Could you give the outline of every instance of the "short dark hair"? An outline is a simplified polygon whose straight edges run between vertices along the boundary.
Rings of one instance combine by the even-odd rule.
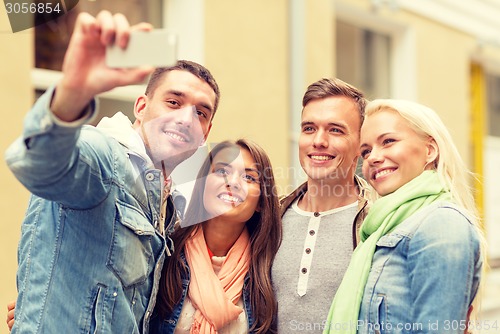
[[[309,85],[303,97],[302,103],[303,109],[311,100],[324,99],[330,97],[346,97],[352,99],[357,105],[361,121],[360,124],[363,124],[365,109],[367,102],[362,91],[351,85],[337,78],[324,78]]]
[[[149,80],[146,90],[145,95],[152,95],[158,87],[162,77],[167,73],[175,70],[186,71],[192,74],[200,79],[204,81],[212,88],[216,95],[214,107],[214,115],[218,107],[220,97],[220,93],[218,85],[214,78],[208,69],[201,65],[197,63],[191,61],[183,60],[178,60],[175,65],[168,67],[161,67],[156,69],[152,74]]]

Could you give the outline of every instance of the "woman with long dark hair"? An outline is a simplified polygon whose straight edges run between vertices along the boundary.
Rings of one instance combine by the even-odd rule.
[[[151,333],[273,333],[272,326],[277,309],[277,304],[272,287],[270,269],[281,240],[281,224],[279,214],[279,206],[272,169],[268,156],[257,144],[241,139],[235,142],[226,141],[215,146],[202,166],[195,184],[192,197],[183,222],[171,236],[175,246],[174,254],[167,259],[164,265]]]

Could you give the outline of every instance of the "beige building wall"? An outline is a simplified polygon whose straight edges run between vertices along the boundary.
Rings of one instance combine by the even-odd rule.
[[[390,25],[397,25],[412,32],[415,54],[415,76],[408,76],[405,80],[416,83],[415,100],[434,109],[440,116],[447,126],[463,158],[471,168],[470,123],[470,68],[472,59],[477,47],[475,38],[465,33],[459,31],[403,9],[390,9],[382,7],[375,10],[370,1],[364,0],[343,0],[341,2],[359,10],[367,15],[371,15],[374,19],[370,24],[376,29],[378,23],[383,31]]]
[[[317,0],[315,1],[306,1],[305,24],[306,50],[305,67],[306,71],[304,87],[304,93],[308,85],[322,78],[335,76],[335,64],[336,60],[335,47],[335,19],[333,2],[328,0]]]
[[[475,39],[465,34],[428,20],[416,16],[410,19],[416,32],[417,54],[417,75],[418,101],[434,109],[440,116],[449,130],[464,160],[472,169],[472,161],[470,137],[470,120],[471,106],[470,79],[471,57],[475,49]]]
[[[205,38],[205,64],[212,72],[217,79],[221,89],[221,102],[209,140],[211,142],[244,137],[254,140],[266,150],[272,161],[280,192],[290,191],[288,185],[294,172],[290,168],[291,133],[290,102],[290,15],[289,0],[269,1],[264,0],[246,1],[222,0],[207,4],[205,16],[206,23]],[[332,2],[325,0],[305,1],[304,23],[305,27],[304,38],[304,62],[298,70],[304,73],[303,92],[309,84],[323,77],[333,76],[334,62],[334,28]]]
[[[289,122],[288,83],[288,21],[287,0],[268,1],[264,0],[247,1],[219,0],[206,5],[205,56],[205,64],[217,79],[221,90],[221,103],[214,121],[214,126],[208,141],[213,142],[244,137],[255,141],[267,151],[277,171],[285,169],[288,165],[288,155],[287,151]],[[280,185],[284,186],[284,179],[280,178]]]
[[[0,318],[5,320],[6,314],[6,304],[17,296],[15,281],[17,265],[17,245],[20,235],[20,227],[27,205],[28,193],[12,175],[8,169],[3,159],[4,153],[8,146],[21,132],[23,118],[33,102],[33,93],[30,78],[30,72],[32,64],[32,30],[12,34],[6,11],[0,11],[0,44],[2,48],[0,55],[0,101],[2,101],[2,120],[0,142],[0,150],[2,154],[2,161],[0,165],[0,211],[2,215],[0,227],[0,266],[1,270],[0,281]],[[0,324],[0,333],[8,333],[4,320]]]

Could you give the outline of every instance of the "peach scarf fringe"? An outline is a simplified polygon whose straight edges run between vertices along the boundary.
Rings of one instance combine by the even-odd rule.
[[[198,228],[187,241],[185,247],[186,258],[190,268],[191,276],[189,288],[189,297],[196,310],[191,330],[191,334],[214,334],[230,322],[235,320],[243,310],[240,306],[236,306],[241,296],[245,277],[248,271],[250,256],[250,249],[249,234],[246,228],[229,251],[218,275],[215,274],[208,252],[202,228]]]

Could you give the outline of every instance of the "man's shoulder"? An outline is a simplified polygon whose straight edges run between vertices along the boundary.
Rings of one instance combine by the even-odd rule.
[[[280,203],[282,215],[291,205],[295,200],[302,196],[307,192],[308,186],[307,182],[305,182],[299,186],[287,195],[280,196]],[[362,178],[354,174],[355,181],[359,194],[360,201],[364,202],[369,201],[370,195],[370,188],[367,182]]]
[[[290,193],[287,195],[281,197],[280,200],[280,212],[282,217],[287,210],[295,200],[303,195],[307,190],[307,182],[305,182],[302,184]]]

